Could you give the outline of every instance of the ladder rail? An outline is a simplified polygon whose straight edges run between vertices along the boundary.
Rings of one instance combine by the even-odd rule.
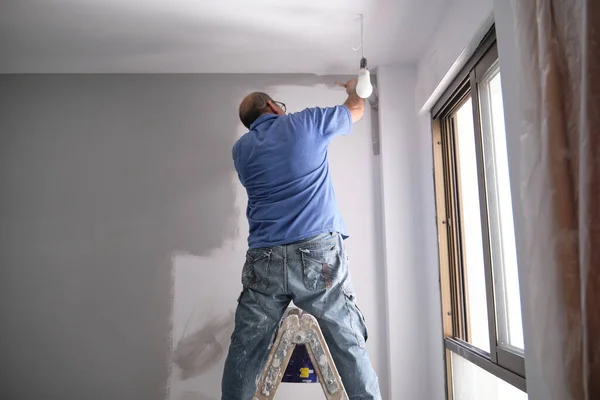
[[[273,400],[296,345],[305,345],[312,363],[317,375],[326,399],[331,400],[348,400],[348,396],[317,321],[314,316],[297,309],[287,310],[283,318],[276,338],[272,346],[267,360],[259,379],[253,400]]]

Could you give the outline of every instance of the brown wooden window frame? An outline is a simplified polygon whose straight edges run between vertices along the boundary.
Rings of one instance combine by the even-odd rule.
[[[452,369],[450,363],[450,351],[455,353],[480,367],[488,372],[522,390],[526,391],[524,355],[506,348],[498,343],[492,262],[490,246],[490,230],[488,224],[488,206],[485,175],[482,130],[479,106],[479,82],[498,59],[495,31],[493,27],[484,38],[473,55],[432,109],[433,152],[440,272],[444,342],[446,351],[446,367],[448,398],[452,398]],[[463,265],[461,253],[463,249],[460,221],[460,194],[457,188],[459,184],[453,114],[470,95],[472,101],[475,138],[475,147],[483,245],[485,285],[490,343],[490,354],[467,342],[468,316]]]

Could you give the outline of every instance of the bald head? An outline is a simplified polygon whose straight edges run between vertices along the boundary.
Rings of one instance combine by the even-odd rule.
[[[277,111],[277,107],[271,97],[265,93],[261,92],[253,92],[244,98],[239,107],[239,114],[241,122],[249,129],[253,122],[265,113],[280,114]]]

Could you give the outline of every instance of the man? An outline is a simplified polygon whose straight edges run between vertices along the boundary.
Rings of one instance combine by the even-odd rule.
[[[345,387],[351,400],[381,399],[377,377],[373,369],[366,349],[367,331],[363,315],[355,304],[355,296],[349,272],[344,240],[348,235],[336,202],[328,165],[328,145],[335,136],[349,134],[354,123],[361,119],[364,112],[364,100],[356,95],[356,79],[345,83],[348,98],[343,105],[329,108],[310,108],[294,114],[285,114],[285,104],[273,100],[267,94],[258,92],[250,94],[242,101],[239,111],[241,121],[249,130],[233,147],[233,159],[240,180],[248,194],[249,247],[242,273],[243,290],[238,301],[235,324],[222,382],[222,400],[251,400],[280,321],[290,301],[317,318]]]

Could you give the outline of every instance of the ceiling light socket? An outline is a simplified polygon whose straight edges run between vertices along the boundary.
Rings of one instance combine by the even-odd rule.
[[[362,57],[360,63],[360,69],[366,69],[367,67],[367,59],[364,57]]]

